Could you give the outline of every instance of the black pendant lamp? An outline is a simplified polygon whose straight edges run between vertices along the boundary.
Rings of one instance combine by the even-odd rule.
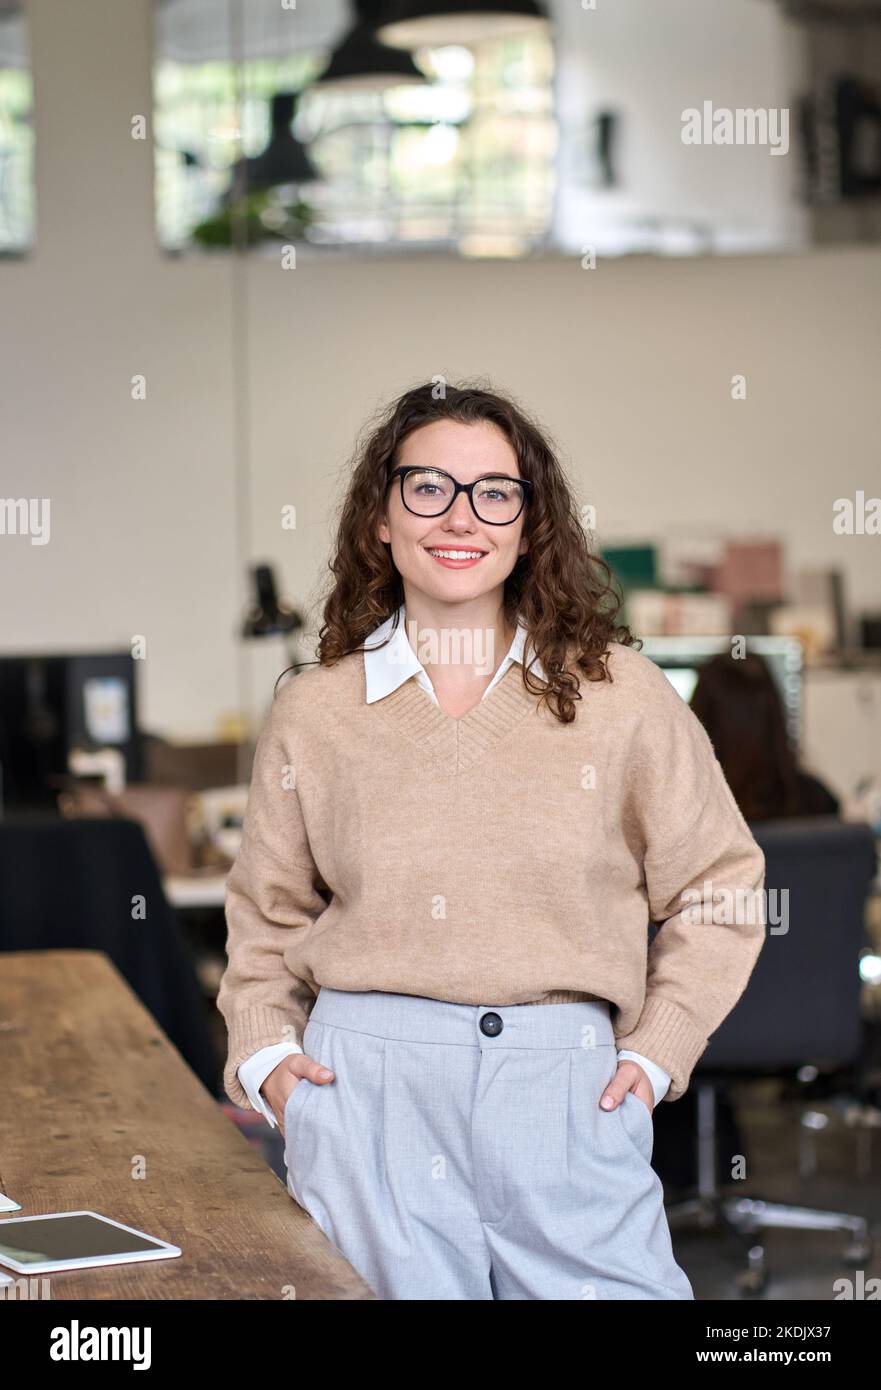
[[[271,131],[269,143],[259,155],[246,160],[238,167],[243,171],[247,190],[264,190],[278,185],[297,184],[314,181],[320,177],[305,148],[293,135],[290,128],[296,109],[299,94],[294,92],[278,92],[271,99]]]
[[[382,44],[375,36],[376,22],[384,5],[384,0],[355,0],[356,23],[333,52],[328,66],[311,85],[327,89],[332,85],[346,91],[382,91],[389,87],[403,84],[426,83],[427,79],[408,52]]]
[[[468,45],[487,38],[505,37],[546,30],[550,22],[546,5],[533,0],[510,0],[506,3],[488,3],[484,0],[450,0],[443,3],[433,0],[390,0],[382,6],[376,29],[377,38],[384,44],[407,49],[455,44]]]

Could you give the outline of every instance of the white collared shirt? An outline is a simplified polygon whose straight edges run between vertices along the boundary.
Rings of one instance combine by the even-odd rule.
[[[407,638],[405,627],[405,610],[402,606],[365,640],[364,662],[366,682],[366,703],[370,704],[391,694],[412,676],[435,703],[439,703],[429,676]],[[265,1116],[271,1126],[276,1126],[275,1115],[259,1089],[265,1079],[285,1056],[304,1050],[293,1041],[261,1048],[238,1067],[237,1074],[253,1107]],[[620,1049],[618,1058],[635,1060],[645,1071],[651,1082],[657,1105],[667,1092],[672,1079],[665,1070],[639,1053]],[[481,698],[486,699],[514,661],[523,664],[527,628],[520,622],[510,647]],[[548,681],[536,656],[529,669],[541,680]],[[391,639],[385,647],[381,645],[391,633]]]
[[[437,699],[430,677],[418,658],[406,635],[406,617],[403,605],[365,640],[366,703],[370,704],[392,693],[411,677],[415,677],[418,683],[437,705]],[[485,699],[514,662],[523,663],[527,627],[521,622],[506,654],[481,698]],[[532,672],[543,681],[548,681],[538,660],[535,656],[531,665]],[[388,645],[379,649],[390,635]]]

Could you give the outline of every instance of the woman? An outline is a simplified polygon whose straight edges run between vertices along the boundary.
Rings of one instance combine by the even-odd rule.
[[[690,704],[706,731],[739,808],[749,823],[779,818],[838,815],[840,803],[824,784],[800,768],[787,735],[784,711],[776,683],[764,659],[752,652],[740,657],[722,652],[701,666]],[[664,1124],[658,1126],[653,1163],[667,1190],[691,1191],[699,1181],[692,1137],[697,1123],[697,1100],[691,1091],[676,1110],[664,1115]],[[716,1177],[720,1184],[730,1183],[730,1154],[744,1155],[749,1168],[750,1159],[748,1134],[740,1125],[732,1094],[721,1090],[716,1099],[717,1163]]]
[[[747,821],[807,816],[838,815],[840,803],[823,782],[801,769],[787,735],[783,708],[778,689],[768,667],[760,655],[750,652],[739,658],[730,653],[720,653],[702,666],[692,695],[691,707],[707,732],[735,799]]]
[[[343,505],[316,667],[282,686],[258,741],[240,854],[227,880],[228,962],[218,1000],[229,1030],[226,1094],[283,1125],[289,1191],[380,1296],[391,1299],[693,1299],[692,1286],[673,1258],[660,1181],[651,1167],[653,1103],[681,1097],[698,1056],[742,992],[762,945],[761,913],[738,925],[696,925],[694,889],[761,890],[764,865],[697,719],[620,625],[606,567],[590,556],[572,495],[548,439],[514,403],[487,390],[423,385],[398,399],[365,442]],[[647,956],[648,917],[664,924]]]

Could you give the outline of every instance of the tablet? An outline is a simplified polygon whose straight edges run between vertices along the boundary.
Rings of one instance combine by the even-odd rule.
[[[75,1211],[23,1217],[0,1218],[0,1265],[20,1273],[31,1274],[181,1256],[180,1248],[92,1211]]]

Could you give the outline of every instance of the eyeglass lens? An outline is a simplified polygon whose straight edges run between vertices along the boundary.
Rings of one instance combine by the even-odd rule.
[[[489,522],[503,523],[515,519],[521,509],[524,491],[518,481],[502,476],[480,478],[472,493],[475,511],[480,518]],[[403,481],[403,495],[406,506],[412,511],[424,516],[441,514],[450,504],[454,490],[452,479],[445,474],[428,470],[419,470],[407,474]]]

